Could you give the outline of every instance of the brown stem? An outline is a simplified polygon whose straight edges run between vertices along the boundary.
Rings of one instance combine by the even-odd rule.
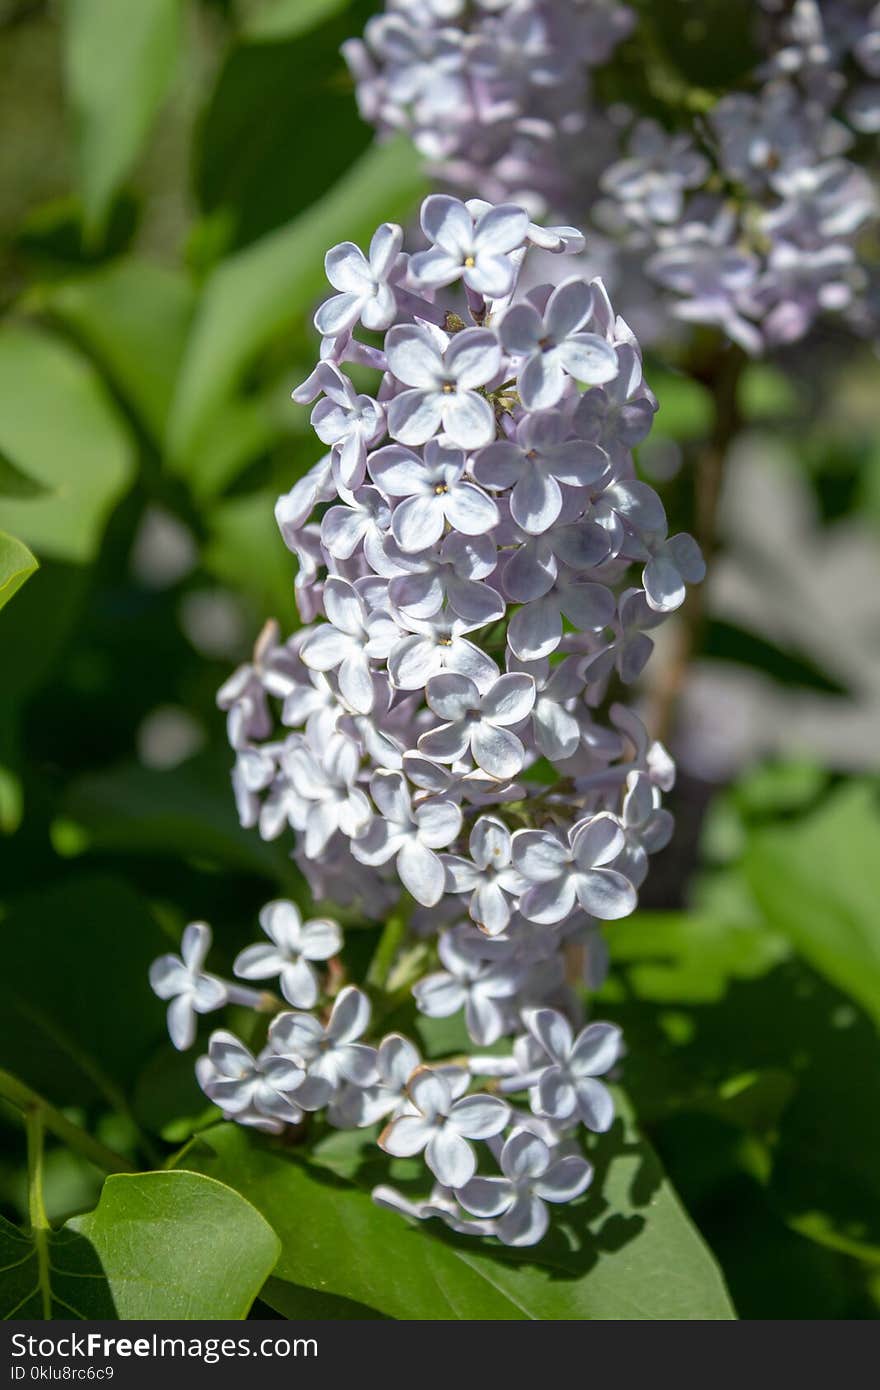
[[[719,347],[708,362],[692,367],[690,374],[709,388],[713,397],[714,417],[710,437],[696,459],[694,474],[694,530],[708,567],[717,550],[717,519],[725,465],[731,444],[742,424],[738,402],[738,389],[747,358],[738,346]],[[674,650],[654,689],[648,723],[653,736],[666,743],[673,731],[677,707],[694,653],[698,649],[706,619],[706,582],[690,589],[678,614]]]

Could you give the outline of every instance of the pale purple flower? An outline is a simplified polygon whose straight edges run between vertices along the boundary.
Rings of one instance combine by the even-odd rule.
[[[512,1246],[528,1246],[536,1244],[546,1232],[549,1220],[545,1202],[565,1203],[582,1194],[592,1181],[593,1171],[587,1160],[576,1154],[554,1156],[553,1151],[540,1137],[518,1128],[506,1141],[498,1158],[503,1177],[475,1177],[457,1192],[459,1202],[469,1212],[481,1218],[494,1218],[493,1232],[505,1244]]]
[[[338,733],[331,736],[319,754],[308,745],[305,739],[293,740],[282,756],[282,765],[290,781],[290,789],[300,803],[298,828],[305,832],[305,853],[311,857],[320,854],[336,830],[352,838],[364,833],[372,820],[372,811],[366,795],[356,784],[360,758],[358,745],[344,734]]]
[[[593,311],[593,294],[589,284],[573,278],[556,287],[550,295],[543,314],[529,301],[514,305],[504,316],[500,330],[502,343],[506,352],[521,359],[517,379],[520,398],[526,410],[544,410],[555,406],[562,397],[569,379],[590,385],[597,385],[611,380],[618,372],[617,356],[612,346],[596,333],[582,331]]]
[[[455,855],[443,855],[447,890],[462,894],[470,894],[469,912],[471,917],[488,935],[493,936],[505,930],[510,920],[510,899],[518,897],[529,885],[511,864],[511,832],[503,822],[492,816],[480,816],[475,822],[468,841],[470,859]]]
[[[453,614],[438,613],[427,619],[418,619],[401,612],[399,619],[401,627],[408,629],[409,635],[401,637],[391,650],[388,660],[388,673],[394,685],[405,690],[422,690],[431,677],[443,672],[465,674],[481,688],[488,686],[499,674],[497,664],[465,635],[482,626],[482,620],[468,621]]]
[[[376,571],[382,563],[383,545],[390,528],[391,518],[391,507],[377,488],[365,486],[345,494],[342,504],[329,507],[321,520],[321,541],[330,555],[339,560],[348,560],[362,548],[368,563]]]
[[[440,539],[447,524],[465,535],[478,535],[489,531],[500,520],[497,506],[482,490],[463,478],[467,459],[461,449],[446,446],[433,438],[425,445],[423,458],[401,445],[390,445],[372,454],[369,460],[370,473],[377,485],[387,496],[403,499],[395,506],[391,519],[391,529],[395,540],[404,552],[424,551]]]
[[[186,1050],[194,1043],[196,1031],[196,1015],[211,1012],[223,1006],[228,998],[227,986],[221,980],[205,972],[203,967],[211,945],[212,935],[207,923],[193,922],[186,927],[182,936],[180,957],[169,953],[159,957],[150,965],[149,978],[151,987],[160,999],[169,1000],[167,1022],[170,1039],[178,1050]]]
[[[273,1133],[279,1133],[286,1124],[299,1124],[303,1118],[303,1109],[294,1096],[305,1080],[305,1070],[294,1062],[265,1051],[257,1058],[230,1032],[218,1029],[211,1035],[208,1054],[197,1059],[196,1076],[200,1086],[210,1100],[222,1110],[225,1118]]]
[[[575,1116],[589,1129],[603,1133],[610,1128],[614,1115],[613,1100],[605,1085],[595,1078],[608,1072],[619,1059],[621,1048],[620,1029],[610,1023],[589,1023],[575,1038],[571,1025],[563,1015],[553,1009],[539,1009],[526,1015],[524,1020],[529,1031],[543,1049],[551,1063],[541,1073],[530,1094],[533,1110],[561,1121]]]
[[[475,479],[489,489],[511,489],[510,508],[513,519],[525,532],[538,534],[545,531],[557,521],[563,506],[562,484],[574,487],[585,487],[598,481],[609,468],[609,458],[601,448],[582,439],[572,439],[569,417],[558,411],[525,415],[517,427],[514,439],[496,441],[480,451],[474,460],[473,471]]]
[[[662,850],[670,841],[674,827],[673,815],[661,807],[659,790],[645,773],[634,771],[627,775],[626,786],[627,790],[622,803],[621,820],[626,843],[616,864],[637,889],[643,883],[648,871],[648,855]]]
[[[552,668],[546,657],[533,661],[521,661],[511,653],[508,662],[509,669],[523,671],[535,680],[536,698],[531,715],[533,735],[536,747],[549,760],[557,762],[572,756],[580,744],[581,728],[578,718],[570,707],[582,695],[584,688],[581,659],[575,656],[567,657]]]
[[[319,996],[319,981],[311,962],[325,961],[338,953],[342,945],[342,933],[337,923],[327,918],[313,919],[303,922],[298,908],[291,901],[279,900],[265,905],[259,915],[260,924],[271,943],[251,945],[238,954],[233,965],[234,972],[241,978],[250,980],[280,977],[281,992],[288,1002],[301,1009],[308,1009],[314,1006]]]
[[[405,553],[392,539],[384,544],[384,558],[395,573],[389,584],[388,597],[395,608],[415,619],[429,619],[440,612],[445,602],[456,616],[475,625],[482,625],[502,618],[506,609],[505,601],[495,588],[481,581],[495,572],[497,565],[497,550],[491,535],[468,536],[452,530],[439,544],[421,552]]]
[[[373,774],[370,784],[371,795],[380,813],[361,838],[352,841],[352,855],[361,862],[370,865],[383,864],[393,857],[402,884],[423,906],[434,906],[443,895],[444,872],[442,863],[435,850],[448,846],[455,838],[461,825],[461,809],[452,801],[428,800],[413,808],[406,782],[400,773],[380,770]]]
[[[525,603],[512,617],[508,630],[508,643],[512,652],[524,662],[539,660],[550,655],[559,646],[563,631],[563,615],[582,631],[598,631],[611,621],[615,608],[613,594],[602,584],[580,581],[574,571],[560,569],[548,591],[541,597]]]
[[[382,438],[385,432],[385,415],[383,407],[370,396],[358,394],[349,379],[332,366],[325,365],[326,380],[322,383],[325,394],[312,411],[311,423],[319,439],[324,443],[332,446],[332,457],[338,468],[340,481],[347,490],[358,487],[363,480],[368,447]]]
[[[373,1201],[380,1207],[419,1221],[437,1217],[450,1229],[460,1234],[483,1236],[493,1234],[493,1222],[469,1219],[458,1204],[452,1191],[440,1183],[435,1183],[428,1200],[413,1201],[388,1184],[380,1184],[373,1188],[371,1195]]]
[[[698,187],[705,181],[710,171],[709,161],[697,150],[688,134],[667,134],[656,121],[646,119],[638,122],[630,138],[628,156],[607,169],[600,180],[601,188],[621,202],[626,216],[637,224],[647,221],[670,224],[680,219],[686,190]]]
[[[326,1028],[311,1013],[289,1012],[278,1015],[269,1029],[269,1047],[274,1054],[294,1061],[304,1068],[306,1078],[299,1092],[312,1102],[321,1094],[326,1098],[317,1103],[322,1106],[344,1081],[359,1086],[373,1086],[377,1078],[375,1049],[358,1041],[368,1028],[371,1011],[368,997],[354,986],[346,986],[336,998]],[[318,1108],[313,1106],[300,1101],[304,1108]]]
[[[479,328],[464,329],[444,343],[445,336],[420,326],[396,325],[386,335],[386,352],[389,369],[409,389],[392,398],[387,407],[389,433],[405,445],[422,445],[442,428],[453,443],[465,449],[473,449],[489,443],[495,433],[495,418],[492,404],[476,390],[497,378],[501,363],[501,352],[497,337],[491,330]]]
[[[442,763],[450,763],[462,759],[470,749],[476,763],[492,776],[505,781],[516,775],[522,768],[525,750],[521,741],[510,729],[528,717],[536,698],[533,678],[522,673],[510,673],[500,676],[483,693],[468,676],[447,672],[430,678],[425,689],[429,708],[445,723],[419,738],[418,747],[425,756]]]
[[[358,713],[369,713],[373,706],[374,692],[370,671],[370,660],[386,658],[401,634],[390,615],[379,611],[370,611],[358,590],[346,580],[331,576],[324,586],[323,597],[328,623],[317,626],[302,645],[301,656],[306,665],[323,672],[335,669],[341,694]]]
[[[686,585],[700,582],[704,579],[706,570],[703,558],[696,541],[686,533],[680,533],[653,546],[651,557],[644,569],[642,576],[647,603],[655,612],[665,613],[679,608],[686,597]]]
[[[350,329],[360,320],[366,329],[381,330],[387,328],[393,320],[396,310],[396,300],[389,280],[402,244],[403,234],[401,228],[393,224],[386,223],[381,225],[372,238],[367,258],[354,243],[346,242],[333,247],[326,255],[325,267],[328,280],[339,293],[320,306],[314,320],[318,332],[327,337],[334,337]]]
[[[506,1029],[505,1002],[515,994],[521,982],[522,970],[502,943],[492,941],[474,942],[470,931],[465,928],[443,932],[438,943],[438,953],[444,970],[427,975],[413,987],[413,991],[419,1010],[428,1017],[448,1017],[463,1010],[469,1034],[480,1046],[492,1045]],[[497,947],[495,956],[486,953]]]
[[[643,386],[642,363],[638,352],[630,343],[617,345],[618,373],[610,382],[585,392],[578,403],[574,418],[574,426],[578,436],[595,443],[615,459],[623,458],[649,435],[657,405],[654,399]]]
[[[424,1150],[427,1164],[441,1184],[458,1189],[472,1178],[476,1170],[476,1158],[468,1140],[483,1140],[498,1134],[506,1125],[510,1107],[497,1097],[476,1094],[453,1100],[448,1082],[434,1071],[425,1068],[413,1077],[409,1087],[409,1092],[416,1114],[399,1116],[385,1128],[379,1138],[379,1144],[386,1152],[399,1157],[410,1157]]]
[[[515,832],[513,838],[513,863],[533,886],[522,897],[519,910],[528,920],[540,923],[558,922],[568,917],[578,903],[587,912],[603,920],[612,920],[630,915],[636,904],[636,893],[631,883],[623,874],[609,866],[623,852],[625,841],[623,829],[613,816],[604,812],[580,822],[573,828],[569,846],[549,831],[523,829]]]
[[[489,298],[500,298],[507,295],[513,287],[515,267],[508,254],[524,244],[529,223],[528,215],[522,208],[512,205],[491,206],[475,220],[465,204],[447,195],[437,194],[427,198],[422,205],[421,224],[426,237],[432,243],[431,250],[413,255],[410,265],[412,274],[424,285],[435,287],[445,286],[460,278],[472,290]]]

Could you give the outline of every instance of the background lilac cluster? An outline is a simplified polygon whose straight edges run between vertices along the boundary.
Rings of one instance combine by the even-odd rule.
[[[649,69],[654,58],[647,18],[612,4],[550,0],[489,0],[474,7],[455,2],[404,4],[389,0],[386,14],[370,21],[362,40],[346,43],[345,56],[356,79],[362,113],[383,133],[405,129],[443,182],[469,192],[488,190],[495,199],[513,197],[539,214],[546,210],[597,227],[603,236],[589,248],[630,312],[628,285],[638,284],[634,316],[647,334],[668,332],[668,319],[714,325],[752,354],[801,338],[821,313],[842,314],[856,331],[876,336],[875,257],[865,230],[877,225],[876,134],[880,127],[880,8],[868,0],[745,7],[762,59],[739,90],[720,95],[698,88],[674,89],[662,120],[635,116],[624,100],[600,106],[594,99],[590,73],[609,62],[624,37]]]

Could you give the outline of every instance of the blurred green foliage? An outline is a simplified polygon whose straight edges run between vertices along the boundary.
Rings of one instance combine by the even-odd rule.
[[[15,4],[0,5],[0,311],[0,925],[4,948],[0,1064],[116,1153],[123,1166],[158,1168],[184,1142],[183,1171],[109,1177],[50,1136],[42,1176],[51,1236],[30,1236],[24,1138],[17,1111],[0,1103],[0,1253],[9,1255],[2,1305],[9,1316],[182,1316],[181,1282],[197,1280],[202,1299],[192,1316],[245,1316],[251,1305],[289,1317],[731,1317],[763,1318],[874,1317],[880,1288],[880,918],[880,812],[875,778],[843,778],[816,755],[762,763],[716,794],[685,777],[678,793],[680,836],[656,871],[658,906],[608,931],[613,969],[599,1005],[627,1034],[626,1090],[641,1133],[628,1117],[593,1147],[598,1182],[541,1255],[469,1249],[448,1233],[410,1229],[369,1202],[370,1166],[359,1145],[329,1135],[306,1158],[213,1123],[191,1068],[164,1040],[162,1008],[146,988],[147,963],[197,917],[213,922],[221,969],[251,932],[262,901],[305,891],[285,849],[239,830],[228,785],[229,757],[213,694],[269,614],[293,627],[292,564],[275,531],[272,502],[320,452],[288,394],[315,359],[309,313],[322,288],[325,247],[348,237],[363,244],[379,220],[407,218],[424,186],[414,153],[404,142],[375,148],[359,119],[337,47],[377,6],[355,0],[153,0]],[[876,363],[848,363],[843,385],[834,341],[775,365],[751,365],[739,389],[745,431],[759,452],[770,437],[796,458],[820,523],[880,523]],[[856,699],[858,679],[798,631],[788,636],[725,614],[706,625],[702,654],[733,675],[744,668],[780,695]],[[656,22],[657,66],[640,85],[721,83],[750,61],[731,5],[701,6],[699,33],[648,0]],[[670,451],[682,466],[662,487],[671,518],[686,526],[692,513],[691,462],[712,428],[712,395],[675,361],[656,362],[648,375],[662,406],[645,471]],[[360,969],[375,932],[350,933],[349,964]],[[156,1210],[181,1234],[173,1249],[145,1213]],[[97,1273],[86,1308],[72,1294],[81,1273]],[[43,1278],[47,1240],[58,1281]]]

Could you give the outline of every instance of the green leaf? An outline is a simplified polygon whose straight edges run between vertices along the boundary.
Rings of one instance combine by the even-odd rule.
[[[245,245],[296,216],[323,196],[367,147],[372,131],[360,118],[339,45],[362,26],[358,17],[315,13],[308,24],[308,13],[301,15],[295,35],[272,42],[240,42],[231,49],[217,80],[200,130],[196,149],[195,186],[202,207],[207,214],[226,213],[226,226],[235,247]],[[307,130],[316,110],[320,111],[321,135],[318,140],[298,139],[295,159],[290,158],[290,133]]]
[[[50,679],[69,645],[88,592],[89,571],[81,567],[49,560],[43,563],[2,616],[3,697],[11,702],[19,699]]]
[[[784,686],[796,686],[838,696],[848,694],[847,687],[811,659],[808,653],[798,653],[729,622],[717,618],[709,620],[701,646],[701,653],[708,659],[735,663],[766,674]]]
[[[265,1220],[242,1196],[221,1183],[192,1172],[178,1171],[111,1176],[106,1181],[96,1211],[69,1221],[65,1229],[86,1238],[99,1257],[119,1319],[162,1320],[243,1319],[279,1257],[280,1241]]]
[[[0,610],[9,601],[38,567],[38,562],[25,545],[14,537],[0,531]],[[4,662],[9,660],[9,652],[4,652]]]
[[[133,762],[79,779],[71,787],[64,806],[66,817],[85,832],[86,843],[93,849],[151,854],[158,852],[207,860],[226,871],[236,868],[262,876],[292,889],[300,880],[282,844],[262,841],[256,833],[243,830],[238,823],[229,782],[231,756],[224,751],[220,757],[200,754],[171,771],[149,769]]]
[[[80,181],[89,231],[95,237],[101,232],[115,191],[131,170],[171,82],[177,57],[183,0],[140,0],[134,5],[119,4],[117,0],[69,0],[66,7],[65,62],[69,98],[73,113]]]
[[[70,1229],[40,1233],[37,1237],[21,1231],[0,1215],[0,1315],[4,1320],[71,1319],[111,1319],[118,1316],[98,1255],[87,1239]]]
[[[198,1137],[181,1161],[236,1187],[263,1213],[282,1239],[282,1253],[275,1271],[276,1278],[365,1304],[393,1318],[437,1320],[608,1319],[723,1319],[734,1316],[718,1271],[647,1145],[619,1120],[593,1156],[598,1168],[595,1192],[562,1214],[565,1235],[559,1230],[543,1250],[515,1253],[489,1243],[453,1237],[435,1224],[415,1229],[399,1217],[374,1205],[368,1191],[339,1179],[329,1170],[233,1126],[221,1126]]]
[[[737,924],[695,914],[640,911],[608,932],[614,963],[626,969],[630,985],[639,996],[656,1002],[709,1003],[723,998],[733,980],[760,978],[790,954],[786,941],[761,926]]]
[[[0,418],[0,450],[47,489],[46,496],[20,499],[0,498],[0,527],[13,531],[42,553],[80,563],[88,562],[96,552],[108,515],[130,483],[135,469],[131,437],[94,369],[78,352],[45,332],[11,324],[0,329],[0,396],[4,402]]]
[[[169,450],[179,464],[190,455],[206,422],[231,391],[253,360],[279,335],[304,327],[306,316],[325,288],[323,258],[329,246],[348,238],[365,245],[380,222],[405,216],[420,193],[419,161],[408,142],[396,141],[370,149],[327,196],[289,225],[270,234],[220,264],[208,280],[188,344],[169,423]]]
[[[652,389],[661,404],[656,417],[658,433],[680,442],[705,438],[712,427],[713,407],[711,394],[707,388],[691,377],[653,365],[648,375]]]
[[[259,9],[247,17],[243,26],[243,32],[248,38],[269,41],[292,38],[313,28],[327,20],[335,17],[352,8],[351,0],[266,0]],[[350,26],[349,32],[355,32]]]
[[[174,387],[196,303],[196,293],[186,275],[141,259],[121,259],[89,275],[67,280],[41,291],[41,303],[71,331],[100,364],[153,439],[162,440]]]
[[[626,1084],[643,1123],[668,1125],[669,1117],[710,1117],[739,1132],[737,1163],[759,1178],[778,1217],[815,1242],[875,1259],[880,1255],[880,1183],[875,1156],[880,1149],[880,1042],[871,1019],[793,954],[787,937],[759,920],[746,926],[693,914],[640,913],[609,932],[614,970],[600,1001],[601,1013],[621,1024],[629,1046],[625,1067]],[[698,1177],[698,1195],[681,1188],[689,1204],[699,1197],[706,1178]],[[795,894],[794,880],[786,878],[780,890]],[[742,1288],[733,1289],[739,1306]]]
[[[45,490],[43,485],[31,478],[6,457],[0,454],[0,496],[20,497],[32,497],[41,495]]]
[[[298,626],[300,621],[294,599],[295,564],[280,535],[274,515],[274,505],[277,493],[273,490],[260,491],[230,498],[212,509],[207,518],[209,535],[202,556],[203,565],[222,583],[236,591],[248,593],[254,598],[261,614],[276,616],[286,632]]]
[[[861,1005],[876,1021],[880,1021],[880,932],[878,928],[878,904],[880,900],[880,807],[877,784],[857,781],[839,788],[819,809],[795,824],[758,828],[750,836],[744,863],[746,876],[759,906],[774,930],[784,933],[819,972]]]
[[[268,1280],[260,1295],[262,1301],[290,1321],[317,1320],[382,1320],[384,1315],[365,1305],[343,1298],[295,1285],[274,1277]]]
[[[99,1098],[125,1113],[125,1092],[164,1033],[163,1006],[153,997],[146,982],[150,962],[169,945],[142,902],[124,882],[108,878],[77,876],[41,886],[3,902],[0,929],[5,966],[0,982],[0,1053],[3,1063],[50,1100],[61,1105],[93,1102]]]

